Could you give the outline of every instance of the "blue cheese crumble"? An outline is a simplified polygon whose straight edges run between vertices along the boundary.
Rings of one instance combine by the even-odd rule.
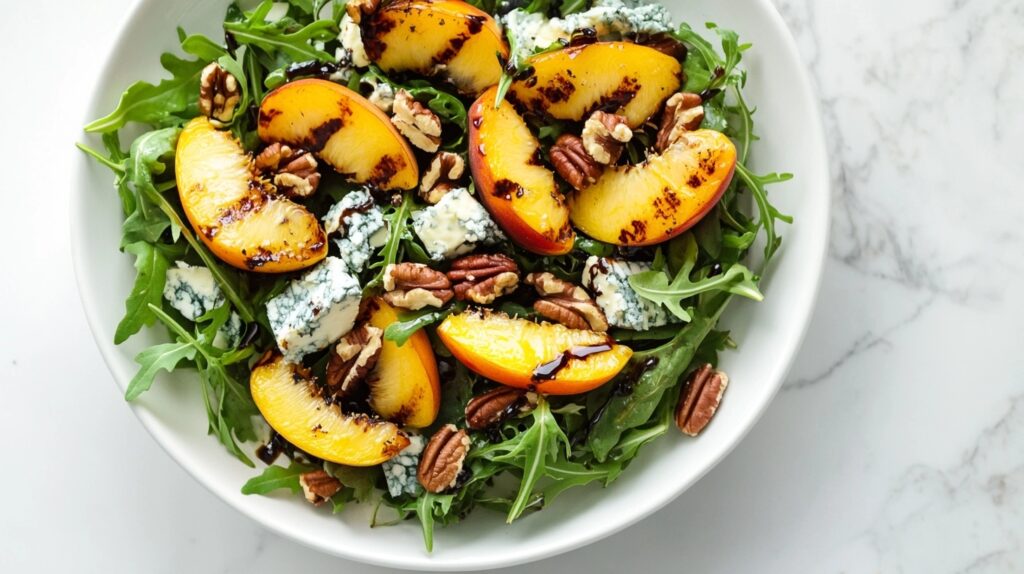
[[[458,256],[469,252],[479,245],[491,245],[507,239],[486,210],[465,188],[457,188],[444,195],[438,203],[412,214],[412,228],[433,259],[437,261]]]
[[[660,305],[639,297],[629,284],[629,276],[651,270],[651,264],[591,256],[586,262],[583,273],[584,286],[590,290],[596,297],[595,301],[605,314],[610,325],[621,328],[643,331],[656,327],[665,325],[673,321],[673,317],[667,309]]]
[[[200,317],[224,304],[225,298],[212,273],[208,268],[201,266],[192,266],[182,261],[176,261],[176,267],[167,270],[163,294],[164,299],[184,317],[189,320],[195,321]]]
[[[417,470],[421,454],[425,445],[425,441],[423,435],[408,433],[410,444],[397,455],[382,464],[382,469],[386,480],[389,493],[395,497],[405,494],[415,497],[420,495],[423,490],[417,479]]]
[[[670,14],[664,7],[658,4],[645,4],[632,0],[596,0],[591,9],[565,17],[548,19],[542,13],[529,13],[520,8],[511,11],[500,19],[517,47],[515,55],[516,61],[521,61],[539,50],[545,49],[560,40],[567,40],[575,30],[593,27],[599,37],[614,34],[653,34],[671,31],[674,27]]]
[[[225,304],[226,298],[209,269],[202,266],[192,266],[182,261],[177,261],[175,268],[168,269],[163,292],[164,299],[185,318],[194,322],[207,313]],[[233,310],[224,325],[219,329],[213,342],[213,346],[224,349],[235,348],[242,338],[243,324],[240,317]]]
[[[278,346],[288,361],[298,362],[306,355],[325,348],[350,331],[354,324],[361,298],[361,290],[357,279],[349,273],[345,262],[335,257],[328,257],[300,278],[292,281],[281,294],[266,303],[267,316]]]
[[[388,228],[381,208],[375,204],[369,192],[365,189],[351,192],[344,197],[330,209],[323,219],[325,230],[329,236],[336,233],[341,236],[334,243],[339,247],[341,260],[345,263],[351,273],[357,274],[363,270],[371,258],[375,249],[382,247],[387,240]]]

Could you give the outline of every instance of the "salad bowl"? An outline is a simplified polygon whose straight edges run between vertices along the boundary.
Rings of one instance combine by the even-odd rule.
[[[743,66],[750,74],[743,94],[757,109],[757,135],[751,168],[755,171],[778,170],[794,173],[794,179],[771,188],[772,202],[797,223],[780,227],[783,245],[762,282],[764,302],[735,301],[721,321],[740,349],[722,354],[721,365],[732,381],[722,409],[698,441],[674,433],[649,445],[616,482],[604,488],[592,485],[562,494],[557,511],[537,512],[509,526],[498,513],[477,512],[459,524],[440,530],[432,554],[424,550],[418,525],[413,520],[385,528],[370,528],[371,505],[362,505],[335,516],[323,509],[315,511],[294,496],[243,496],[239,487],[254,475],[205,433],[204,409],[191,371],[166,374],[154,388],[130,405],[142,423],[168,454],[209,490],[241,512],[275,532],[322,551],[365,563],[419,570],[475,570],[496,568],[545,558],[600,540],[644,518],[681,494],[726,456],[752,427],[780,387],[803,336],[813,310],[828,241],[829,183],[827,154],[815,93],[784,22],[769,0],[736,0],[732,2],[663,0],[678,22],[687,22],[703,33],[705,21],[735,30],[754,47],[744,54]],[[80,155],[73,173],[71,218],[74,264],[82,301],[94,337],[116,383],[125,390],[137,367],[132,358],[141,350],[166,340],[161,329],[150,329],[116,347],[113,332],[124,311],[124,295],[130,291],[136,275],[130,259],[119,253],[121,214],[109,171]],[[137,79],[159,80],[159,54],[178,48],[174,25],[218,38],[226,2],[141,0],[128,15],[114,41],[102,72],[98,75],[84,121],[102,116],[115,105],[122,88]]]

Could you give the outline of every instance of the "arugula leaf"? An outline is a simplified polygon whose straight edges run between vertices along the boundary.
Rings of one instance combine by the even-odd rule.
[[[792,218],[779,212],[767,199],[767,192],[765,188],[768,185],[788,181],[793,178],[792,174],[780,174],[774,173],[762,176],[751,173],[746,166],[738,162],[736,166],[736,173],[745,187],[753,194],[759,213],[759,224],[766,232],[766,243],[764,251],[765,260],[763,265],[767,265],[781,244],[781,240],[778,236],[775,227],[775,221],[781,221],[792,224]]]
[[[384,339],[393,342],[400,347],[416,332],[425,327],[441,321],[455,311],[455,305],[446,309],[436,310],[429,308],[409,313],[403,313],[401,319],[387,326],[384,331]]]
[[[697,258],[697,243],[692,234],[688,233],[681,237],[684,252],[682,265],[675,277],[670,283],[668,273],[663,270],[642,272],[629,277],[630,284],[640,297],[666,307],[677,317],[684,321],[688,321],[692,318],[682,305],[683,301],[701,294],[717,291],[725,291],[759,301],[763,300],[763,296],[759,290],[754,274],[744,266],[738,263],[734,264],[722,273],[713,277],[707,277],[694,281],[691,277]]]
[[[380,260],[371,264],[369,269],[379,269],[367,286],[367,289],[374,289],[383,282],[383,274],[388,265],[398,262],[402,238],[408,231],[408,223],[413,200],[410,192],[405,192],[401,204],[384,217],[388,220],[388,237],[384,245],[379,252]]]
[[[156,345],[142,351],[135,358],[135,362],[139,364],[140,368],[127,387],[124,398],[129,401],[133,400],[151,387],[158,370],[164,370],[171,373],[180,361],[194,359],[196,351],[192,344],[176,342]]]
[[[669,342],[652,350],[635,353],[631,361],[631,365],[645,367],[633,385],[631,394],[613,394],[603,410],[603,414],[592,426],[587,438],[587,446],[597,460],[603,463],[620,442],[624,433],[647,423],[668,390],[681,384],[681,377],[689,367],[700,345],[712,330],[733,295],[726,293],[721,293],[697,309],[690,322]],[[634,373],[627,368],[622,376],[631,377]]]
[[[154,305],[159,306],[162,302],[162,294],[169,262],[162,253],[151,244],[143,242],[136,242],[125,247],[125,251],[136,255],[135,265],[137,272],[135,283],[130,294],[125,303],[126,314],[116,328],[114,339],[115,344],[120,344],[139,331],[143,326],[152,325],[157,317],[149,310]]]
[[[446,516],[450,510],[454,495],[450,494],[437,494],[426,492],[416,499],[413,509],[419,519],[421,524],[425,547],[428,552],[432,552],[433,546],[433,534],[435,519],[438,516]]]
[[[334,63],[334,56],[313,46],[312,41],[329,41],[336,38],[339,31],[336,23],[331,19],[317,20],[303,26],[289,16],[273,22],[267,22],[266,17],[273,4],[272,0],[265,0],[254,10],[245,14],[244,20],[236,21],[225,21],[223,28],[240,44],[245,44],[254,46],[269,54],[281,53],[295,61],[316,60]]]
[[[328,462],[324,462],[324,469],[327,473],[336,478],[348,489],[352,490],[353,499],[363,502],[370,500],[377,480],[381,474],[381,467],[354,467]]]
[[[273,465],[267,467],[261,474],[250,479],[242,486],[241,493],[247,495],[257,494],[262,495],[281,489],[288,489],[294,494],[302,493],[302,489],[299,480],[300,475],[315,469],[292,461],[288,467]]]

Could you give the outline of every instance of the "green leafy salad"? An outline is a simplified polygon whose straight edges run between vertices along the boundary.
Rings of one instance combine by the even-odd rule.
[[[511,522],[550,506],[567,488],[614,482],[648,443],[678,427],[680,440],[698,438],[722,403],[729,380],[717,367],[719,353],[736,345],[717,324],[734,296],[762,300],[758,282],[781,245],[777,224],[792,222],[770,204],[765,186],[789,180],[790,175],[757,175],[747,167],[755,138],[752,107],[744,99],[743,45],[736,33],[708,23],[702,32],[674,20],[664,7],[633,0],[289,0],[226,8],[221,39],[177,31],[182,55],[163,53],[165,80],[128,86],[113,112],[84,127],[96,140],[80,149],[111,170],[124,216],[120,249],[134,258],[137,275],[113,341],[119,345],[146,328],[160,326],[170,341],[142,350],[125,398],[133,401],[151,387],[162,370],[194,372],[213,434],[237,460],[257,470],[241,491],[256,496],[288,490],[337,513],[353,502],[374,505],[374,525],[418,519],[429,551],[436,526],[454,523],[478,507],[498,512]]]

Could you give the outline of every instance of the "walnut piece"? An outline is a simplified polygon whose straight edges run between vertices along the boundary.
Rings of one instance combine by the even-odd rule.
[[[529,412],[537,405],[537,394],[520,389],[503,386],[498,386],[497,388],[472,398],[467,404],[465,411],[466,422],[468,427],[475,430],[483,430],[498,425],[512,415],[518,412]]]
[[[321,177],[318,171],[318,163],[312,154],[300,149],[294,149],[289,146],[275,142],[266,147],[255,159],[255,167],[264,174],[271,175],[274,183],[278,191],[292,198],[305,198],[310,196],[317,190]]]
[[[446,277],[453,283],[455,296],[459,300],[468,300],[481,305],[491,304],[496,299],[515,290],[519,283],[519,269],[514,260],[502,254],[475,254],[454,260]]]
[[[454,294],[449,279],[441,272],[419,263],[404,262],[390,265],[385,269],[383,277],[383,286],[386,292],[382,297],[391,305],[411,310],[417,310],[427,306],[441,307],[453,298]]]
[[[414,99],[408,91],[400,89],[394,99],[392,123],[409,141],[413,145],[425,151],[433,153],[437,151],[440,145],[442,128],[440,120],[436,114]]]
[[[596,181],[603,171],[601,166],[586,150],[582,138],[571,134],[561,134],[549,151],[549,158],[557,173],[576,190],[580,190]]]
[[[377,11],[380,6],[382,0],[349,0],[345,5],[346,14],[356,23],[360,23],[363,16],[367,16]]]
[[[326,383],[335,397],[343,398],[351,394],[355,386],[362,382],[375,367],[382,351],[383,330],[365,323],[351,331],[339,340],[330,356],[326,371]]]
[[[471,444],[468,434],[464,429],[460,430],[451,424],[447,424],[436,432],[425,447],[418,467],[417,478],[426,491],[433,493],[441,493],[456,486]]]
[[[679,92],[670,97],[666,103],[656,141],[656,149],[661,152],[684,137],[685,132],[698,129],[704,118],[704,111],[700,95],[686,92]]]
[[[723,372],[713,368],[710,364],[704,364],[691,374],[686,383],[682,392],[675,416],[676,425],[684,433],[690,436],[697,436],[710,422],[717,411],[729,381],[728,376]]]
[[[324,503],[334,495],[341,490],[342,486],[341,482],[323,470],[318,470],[307,472],[300,475],[299,482],[303,490],[306,499],[313,504],[318,506]]]
[[[241,98],[240,87],[236,78],[215,62],[208,64],[201,72],[200,82],[199,106],[201,113],[209,118],[214,125],[221,127],[231,122]]]
[[[427,171],[422,177],[420,186],[419,195],[424,201],[430,204],[437,204],[443,196],[456,187],[456,183],[463,175],[465,171],[465,163],[462,157],[455,153],[443,151],[435,155]]]
[[[561,279],[548,272],[530,274],[524,279],[527,284],[534,286],[541,298],[534,303],[533,307],[536,312],[544,317],[573,329],[591,330],[597,332],[607,332],[609,324],[602,310],[583,288]]]
[[[631,140],[633,134],[627,123],[627,119],[623,115],[612,114],[601,111],[595,111],[585,123],[582,134],[582,140],[586,151],[598,163],[608,165],[616,163],[619,159],[624,149],[624,144]]]

